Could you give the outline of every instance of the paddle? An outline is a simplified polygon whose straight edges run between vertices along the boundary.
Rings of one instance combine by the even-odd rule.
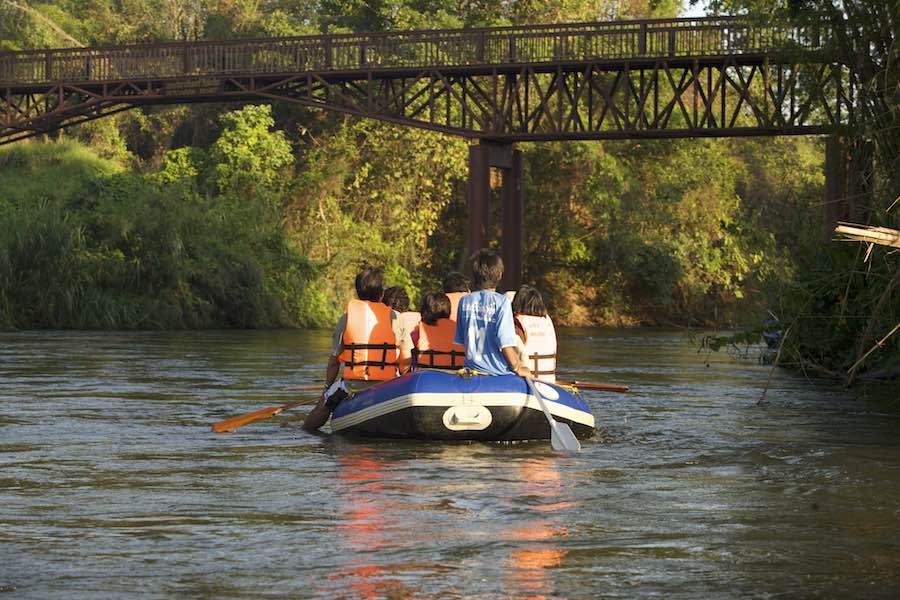
[[[584,389],[593,390],[617,392],[624,393],[629,391],[629,387],[624,385],[606,384],[572,380],[574,381],[559,381],[558,379],[557,384],[571,386]]]
[[[312,391],[314,392],[321,391],[325,388],[323,383],[311,383],[295,386],[284,387],[285,391]]]
[[[292,402],[278,406],[266,408],[233,417],[229,419],[212,424],[212,431],[217,432],[229,432],[254,422],[270,418],[288,409],[298,406],[311,404],[318,401],[318,396],[310,399]]]
[[[580,451],[581,447],[580,443],[569,426],[567,424],[556,421],[552,416],[542,396],[531,378],[525,376],[525,380],[531,394],[535,396],[550,426],[551,432],[551,446],[555,451],[562,452],[576,453]]]

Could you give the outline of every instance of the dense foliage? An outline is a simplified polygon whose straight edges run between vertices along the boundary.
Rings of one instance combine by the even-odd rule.
[[[352,274],[362,261],[385,264],[390,283],[404,285],[414,299],[464,260],[466,141],[423,131],[335,116],[296,107],[201,105],[147,109],[113,116],[64,132],[58,140],[19,144],[0,150],[0,327],[94,327],[327,326],[352,292]],[[798,361],[840,368],[900,313],[896,307],[896,258],[878,250],[863,264],[855,246],[827,244],[822,230],[823,140],[781,137],[773,139],[547,143],[526,145],[526,278],[543,289],[558,322],[573,324],[689,324],[762,323],[769,307],[783,318]],[[681,8],[677,0],[407,0],[349,1],[221,0],[39,1],[0,0],[0,48],[13,49],[154,40],[188,39],[672,16]],[[882,139],[876,176],[869,188],[881,201],[896,193],[896,161],[892,167]],[[721,11],[757,11],[775,19],[786,9],[773,2],[714,2]],[[871,223],[890,225],[897,217],[883,206]],[[815,331],[815,319],[797,320],[801,315],[841,319]],[[848,49],[864,43],[847,39]]]
[[[816,244],[798,243],[794,260],[799,277],[786,281],[775,305],[786,334],[780,351],[781,363],[836,376],[851,384],[861,371],[869,371],[869,375],[895,377],[900,373],[900,264],[895,247],[855,244]],[[854,103],[858,125],[841,140],[841,151],[849,166],[839,207],[831,207],[831,212],[851,222],[900,230],[900,39],[900,4],[893,0],[834,2],[814,2],[807,0],[713,0],[712,8],[732,13],[746,13],[764,20],[813,20],[833,25],[832,48],[845,64],[853,66],[849,73],[857,93]]]
[[[259,327],[291,324],[310,269],[306,259],[288,244],[282,225],[282,213],[273,191],[261,185],[238,186],[237,181],[266,182],[291,154],[272,152],[270,163],[256,167],[241,161],[247,146],[236,149],[227,141],[254,119],[257,133],[246,142],[261,143],[259,137],[269,137],[266,145],[288,147],[281,134],[267,132],[266,108],[251,107],[223,118],[225,129],[211,152],[218,162],[177,149],[159,171],[148,175],[132,172],[74,142],[16,145],[0,153],[0,320],[1,325],[16,327]]]

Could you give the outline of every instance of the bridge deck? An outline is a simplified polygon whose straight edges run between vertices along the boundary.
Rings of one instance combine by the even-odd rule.
[[[0,53],[0,86],[17,89],[56,82],[108,82],[141,79],[158,79],[206,76],[217,77],[250,73],[258,75],[291,72],[368,71],[558,63],[562,61],[582,61],[759,56],[787,50],[820,51],[826,47],[830,31],[822,24],[787,28],[756,24],[738,17],[654,20],[473,29],[326,35],[268,39],[189,42]]]

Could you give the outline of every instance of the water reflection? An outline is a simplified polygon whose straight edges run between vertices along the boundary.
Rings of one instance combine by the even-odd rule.
[[[336,458],[337,472],[333,489],[336,502],[335,526],[336,540],[341,550],[340,558],[348,563],[336,569],[329,577],[337,588],[349,589],[348,597],[358,598],[409,597],[415,590],[395,574],[404,571],[404,565],[382,564],[379,552],[396,545],[413,532],[404,517],[404,503],[391,496],[389,489],[394,470],[400,467],[399,461],[389,461],[384,454],[369,446],[356,445]]]
[[[519,477],[518,489],[519,502],[524,503],[528,510],[520,523],[510,528],[508,540],[517,546],[511,551],[508,562],[507,583],[511,593],[522,593],[523,597],[535,600],[544,600],[554,595],[555,587],[552,580],[552,569],[560,567],[567,552],[558,546],[558,539],[567,535],[558,513],[577,506],[576,502],[564,500],[563,494],[564,488],[559,470],[557,457],[542,457],[524,461],[517,469]]]

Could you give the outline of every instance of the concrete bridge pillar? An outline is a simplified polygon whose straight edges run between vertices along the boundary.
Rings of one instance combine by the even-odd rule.
[[[501,254],[504,264],[504,276],[501,286],[502,290],[516,290],[522,282],[523,258],[523,231],[524,227],[523,206],[523,153],[509,144],[483,143],[469,147],[469,167],[468,200],[469,210],[468,249],[470,254],[490,244],[491,238],[490,216],[491,212],[491,168],[501,170],[502,182]]]

